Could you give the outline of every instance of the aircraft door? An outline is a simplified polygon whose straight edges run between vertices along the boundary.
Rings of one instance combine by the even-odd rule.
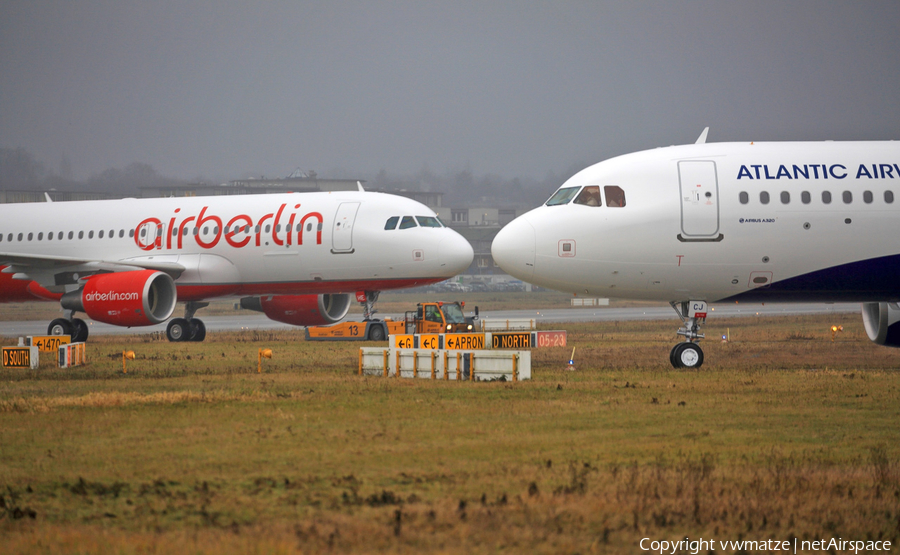
[[[719,211],[717,178],[715,161],[681,161],[678,163],[681,200],[681,225],[683,236],[678,238],[685,240],[711,240],[722,239],[720,234],[716,239],[719,229]]]
[[[335,217],[335,221],[332,232],[332,253],[353,253],[352,236],[352,232],[360,202],[344,202],[339,205]]]

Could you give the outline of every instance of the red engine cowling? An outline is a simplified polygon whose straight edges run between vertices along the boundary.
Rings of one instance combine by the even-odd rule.
[[[342,320],[346,315],[352,302],[350,294],[324,294],[322,295],[288,295],[249,297],[241,299],[241,307],[265,313],[268,318],[276,321],[293,325],[304,326],[332,324]]]
[[[140,270],[125,272],[100,274],[89,277],[82,289],[66,293],[61,300],[61,304],[65,309],[85,312],[91,319],[110,324],[130,327],[158,324],[168,319],[174,310],[177,299],[176,287],[172,278],[163,272],[151,270]]]

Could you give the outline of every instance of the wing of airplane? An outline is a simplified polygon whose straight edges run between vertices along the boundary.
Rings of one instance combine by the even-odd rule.
[[[126,261],[90,260],[75,257],[40,255],[16,253],[0,253],[0,265],[7,266],[0,271],[13,275],[13,279],[18,279],[34,281],[51,292],[64,292],[65,286],[77,283],[78,278],[103,272],[120,272],[146,269],[160,271],[176,279],[185,271],[185,267],[176,263],[152,260],[148,257],[143,259],[131,259]]]

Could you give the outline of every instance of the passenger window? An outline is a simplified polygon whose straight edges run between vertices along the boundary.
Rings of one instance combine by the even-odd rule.
[[[574,204],[577,204],[595,207],[601,205],[600,189],[599,186],[588,186],[583,188],[574,201]]]
[[[863,195],[863,199],[866,204],[871,204],[873,201],[873,195],[871,191],[864,191]]]
[[[113,238],[114,236],[115,230],[109,230],[108,238]],[[160,230],[160,236],[161,234],[161,228]]]
[[[129,232],[129,237],[132,238],[134,237],[135,231],[134,229],[130,229]],[[81,238],[81,234],[79,234],[79,238]]]
[[[37,239],[39,241],[43,239],[43,232],[39,232]]]
[[[608,207],[624,207],[626,204],[625,194],[623,189],[618,186],[604,186],[604,191],[606,199],[606,203]]]
[[[852,197],[852,193],[849,191],[844,191],[842,195],[843,203],[848,204],[852,203],[853,198]]]
[[[21,242],[23,239],[23,233],[19,233],[18,236],[17,240]]]
[[[749,196],[747,192],[740,192],[739,195],[739,200],[741,204],[748,204],[749,200]]]
[[[124,231],[125,230],[121,229],[119,231],[119,238],[123,238],[124,236]]]
[[[830,204],[832,199],[832,194],[828,191],[823,191],[822,194],[822,200],[823,204]]]
[[[406,229],[418,226],[412,216],[404,216],[401,221],[399,229]]]
[[[394,230],[396,227],[399,220],[399,217],[395,216],[388,218],[384,228],[386,230]]]
[[[437,219],[438,218],[427,216],[415,216],[416,219],[421,227],[428,227],[437,228],[442,227]]]
[[[59,231],[57,239],[62,241],[64,233]]]
[[[763,192],[760,192],[760,202],[765,205],[769,203],[770,199],[769,193],[765,191],[761,191]]]
[[[98,238],[101,239],[104,237],[104,230],[100,230],[98,233]]]
[[[804,190],[801,194],[801,200],[803,204],[809,204],[811,201],[811,196],[809,192]]]
[[[78,239],[80,240],[83,239],[84,236],[84,232],[83,231],[79,231],[78,235]]]
[[[546,203],[546,206],[564,205],[569,203],[579,190],[579,187],[567,187],[559,189]]]
[[[208,234],[208,226],[204,226],[203,230],[203,234],[204,236]],[[268,229],[267,230],[268,232]]]
[[[88,238],[91,239],[93,238],[94,234],[93,230],[90,230],[88,234]],[[142,228],[142,236],[144,235],[144,231]]]
[[[68,231],[68,239],[71,240],[73,239],[74,234],[71,230],[69,233]]]
[[[892,191],[888,190],[887,189],[884,193],[884,197],[885,203],[891,204],[894,200],[894,196]]]
[[[48,233],[48,241],[53,240],[54,235],[53,232],[49,232],[51,233]]]
[[[782,191],[780,195],[780,199],[783,205],[784,203],[785,205],[790,203],[790,193],[786,191]]]
[[[192,233],[195,236],[199,235],[199,228],[195,228],[197,227],[193,228]]]
[[[271,227],[270,225],[266,225],[265,230],[266,233],[269,233],[271,231]]]
[[[13,235],[14,234],[10,233],[7,238],[8,241],[11,242],[13,241]]]
[[[311,232],[312,230],[312,224],[311,222],[307,224],[307,232]]]

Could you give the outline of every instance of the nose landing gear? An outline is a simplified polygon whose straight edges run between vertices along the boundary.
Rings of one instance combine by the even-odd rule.
[[[682,320],[682,326],[676,334],[686,337],[685,341],[674,346],[670,353],[670,361],[674,368],[698,368],[703,365],[704,355],[697,341],[705,337],[703,334],[699,333],[700,327],[705,321],[707,314],[707,303],[703,301],[686,301],[680,302],[674,301],[669,303]]]

